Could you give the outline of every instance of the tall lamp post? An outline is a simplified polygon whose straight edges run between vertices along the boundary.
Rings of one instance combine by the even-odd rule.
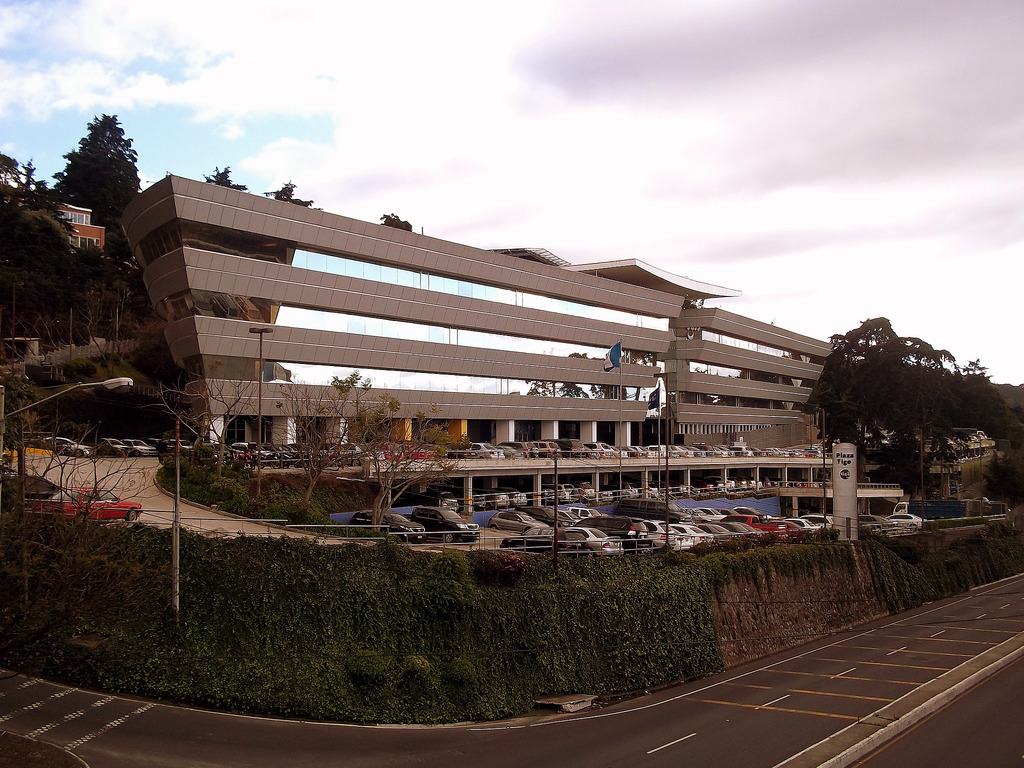
[[[4,437],[7,417],[15,416],[35,408],[42,404],[81,389],[94,389],[101,388],[113,391],[123,391],[133,386],[133,380],[128,377],[117,377],[97,382],[80,382],[26,406],[7,413],[5,411],[5,388],[0,384],[0,458],[5,461]],[[0,483],[0,494],[2,494],[2,483]],[[24,446],[20,451],[24,454]]]
[[[258,335],[259,341],[259,364],[257,372],[258,408],[257,435],[257,472],[256,495],[258,499],[261,495],[261,473],[263,448],[262,399],[264,357],[263,356],[263,341],[264,335],[273,333],[273,328],[260,326],[262,327],[250,327],[249,332]]]

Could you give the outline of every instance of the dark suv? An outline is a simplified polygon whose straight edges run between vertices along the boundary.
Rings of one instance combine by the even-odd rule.
[[[394,511],[388,511],[383,514],[381,529],[386,532],[410,543],[422,543],[425,539],[425,527]],[[372,510],[359,510],[351,516],[349,523],[354,526],[372,526]]]
[[[414,509],[409,518],[414,522],[422,526],[430,534],[438,535],[446,544],[456,541],[473,542],[479,540],[479,526],[475,523],[469,522],[453,511],[444,507],[419,506]]]
[[[657,499],[625,498],[620,500],[617,510],[619,515],[662,521],[666,520],[665,498]],[[690,520],[689,515],[685,514],[677,503],[670,499],[668,503],[668,518],[670,522],[682,522]]]

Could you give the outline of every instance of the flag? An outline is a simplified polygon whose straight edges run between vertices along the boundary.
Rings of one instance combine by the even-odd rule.
[[[648,399],[648,409],[646,414],[647,418],[659,416],[664,405],[665,397],[664,381],[659,377],[657,384],[650,393]]]
[[[619,341],[609,350],[604,359],[604,371],[609,372],[615,368],[619,368],[621,359],[621,341]]]

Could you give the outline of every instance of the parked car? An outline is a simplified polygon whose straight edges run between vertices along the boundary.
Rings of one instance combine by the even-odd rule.
[[[473,497],[473,506],[476,511],[481,511],[505,509],[510,509],[513,505],[507,493],[495,490],[490,490],[486,492],[475,493]]]
[[[412,521],[424,527],[428,535],[435,535],[447,544],[455,541],[474,542],[479,539],[479,526],[464,519],[455,512],[445,507],[427,506],[417,506],[409,516]]]
[[[621,555],[624,551],[621,541],[599,529],[582,526],[566,528],[563,534],[566,540],[580,542],[585,550],[594,555],[602,556]]]
[[[727,528],[723,527],[716,523],[698,523],[695,524],[698,529],[710,534],[714,537],[715,541],[721,541],[740,537],[741,534]]]
[[[894,527],[885,517],[874,515],[866,514],[858,516],[858,528],[862,531],[877,533],[882,533]]]
[[[553,441],[541,440],[539,441],[533,441],[530,443],[531,449],[531,455],[535,458],[552,458],[560,453],[558,447]]]
[[[617,449],[603,442],[584,442],[584,447],[592,452],[596,457],[603,458],[618,458],[620,454]]]
[[[547,525],[552,526],[555,524],[555,513],[553,508],[548,506],[534,505],[529,505],[521,507],[519,511]],[[577,516],[565,510],[559,509],[557,517],[559,527],[566,527],[578,523],[579,519]]]
[[[720,527],[732,532],[737,536],[743,538],[757,538],[768,535],[767,533],[742,522],[724,520],[714,524]]]
[[[714,535],[701,529],[695,525],[682,523],[671,524],[672,529],[681,534],[689,536],[694,540],[694,545],[705,543],[712,543],[715,539]]]
[[[783,538],[790,538],[790,528],[783,523],[781,519],[762,514],[748,508],[737,507],[736,510],[750,510],[748,511],[736,511],[724,517],[719,523],[741,523],[766,534],[773,534]]]
[[[621,539],[629,539],[633,540],[642,537],[646,534],[646,528],[638,525],[632,518],[619,515],[599,515],[586,518],[586,527],[594,528]]]
[[[540,533],[533,533],[510,536],[500,541],[499,548],[518,552],[537,553],[551,552],[553,545],[553,531],[549,530],[548,534]]]
[[[93,453],[89,447],[76,442],[68,438],[57,436],[39,436],[37,437],[29,437],[27,443],[29,447],[52,451],[53,454],[77,457],[88,457]]]
[[[142,508],[141,504],[136,501],[122,500],[110,490],[90,487],[60,489],[50,498],[30,500],[29,507],[32,511],[46,514],[63,515],[69,517],[83,517],[92,520],[120,520],[133,521],[137,519]]]
[[[121,456],[126,457],[139,455],[130,448],[130,447],[120,440],[113,438],[102,438],[96,446],[97,455],[110,456]]]
[[[524,506],[530,503],[529,495],[525,492],[511,487],[500,487],[494,490],[507,494],[507,495],[510,502],[513,507],[519,507]]]
[[[666,517],[666,509],[664,497],[658,499],[654,498],[646,499],[621,499],[617,508],[617,514],[640,518],[664,521]],[[680,522],[688,518],[677,503],[669,499],[667,515],[669,522]]]
[[[553,441],[557,446],[562,457],[573,458],[600,458],[601,455],[599,451],[588,448],[581,440],[575,439],[557,439]]]
[[[529,458],[533,455],[531,451],[530,443],[514,441],[499,442],[496,447],[504,451],[506,456],[510,458]]]
[[[894,526],[896,530],[903,531],[920,531],[924,523],[924,519],[916,515],[908,513],[897,513],[886,517],[885,520]]]
[[[522,533],[531,528],[538,527],[546,524],[541,521],[523,512],[512,510],[503,510],[493,514],[487,524],[487,527],[492,529]]]
[[[135,453],[129,455],[148,457],[157,456],[157,451],[155,447],[140,439],[125,439],[121,441]]]
[[[413,521],[409,518],[391,510],[384,512],[381,523],[381,530],[400,538],[408,543],[422,543],[426,537],[425,527]],[[372,510],[359,510],[351,516],[349,523],[354,526],[372,526]]]
[[[814,532],[820,530],[822,526],[804,518],[796,517],[798,518],[784,518],[783,522],[797,526],[798,529],[808,533]]]
[[[447,454],[448,458],[467,459],[500,459],[504,457],[504,452],[489,443],[475,442],[464,448],[448,449]]]

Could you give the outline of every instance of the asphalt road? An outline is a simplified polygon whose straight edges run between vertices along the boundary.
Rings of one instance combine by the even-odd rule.
[[[941,700],[965,674],[985,675],[984,670],[1024,652],[1024,575],[830,637],[740,668],[601,709],[573,715],[540,714],[507,722],[439,727],[367,727],[258,718],[194,710],[75,689],[13,675],[0,680],[0,728],[62,746],[95,768],[166,766],[304,766],[509,768],[530,765],[589,768],[597,766],[681,766],[757,768],[818,766],[871,735],[884,734],[909,717],[897,713],[902,708],[918,712]],[[957,765],[1000,765],[983,759],[987,745],[974,739],[975,760]],[[828,764],[834,768],[854,762],[849,754]]]
[[[1019,660],[996,673],[967,693],[946,705],[911,729],[899,735],[865,758],[851,764],[865,768],[902,768],[918,765],[934,768],[961,768],[965,766],[983,766],[987,768],[1021,768],[1024,764],[1024,729],[1021,724],[1022,700],[1024,693],[1024,660]]]

